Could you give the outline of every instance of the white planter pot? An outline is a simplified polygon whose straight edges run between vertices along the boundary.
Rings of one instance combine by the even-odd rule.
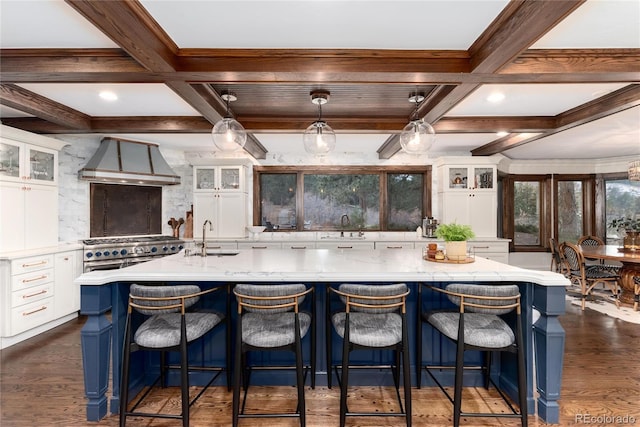
[[[467,255],[467,241],[449,241],[445,243],[445,249],[447,258],[453,261],[462,261],[466,259]]]

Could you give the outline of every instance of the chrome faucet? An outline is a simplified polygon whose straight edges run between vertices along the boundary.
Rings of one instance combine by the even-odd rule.
[[[210,220],[206,219],[203,224],[202,237],[202,250],[201,254],[202,258],[207,256],[206,243],[206,228],[207,222],[209,225],[209,231],[213,231],[213,226]]]
[[[350,224],[350,220],[348,215],[347,214],[343,214],[341,217],[341,228],[342,226],[343,230],[340,235],[342,237],[344,237],[344,228],[349,226]]]

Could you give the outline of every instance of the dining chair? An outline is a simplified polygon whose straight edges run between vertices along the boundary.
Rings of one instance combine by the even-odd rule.
[[[479,417],[520,418],[520,422],[523,427],[527,427],[527,396],[525,356],[521,314],[521,299],[518,285],[454,284],[449,284],[444,289],[429,285],[419,284],[437,293],[443,294],[457,308],[451,309],[437,310],[421,313],[421,319],[447,338],[456,344],[456,350],[453,398],[433,372],[449,370],[453,367],[446,365],[425,365],[424,369],[453,405],[453,426],[458,427],[462,417]],[[469,370],[479,370],[483,372],[484,384],[487,389],[493,385],[510,410],[509,412],[471,412],[462,410],[463,373]],[[496,352],[508,352],[516,354],[518,399],[519,411],[514,407],[509,399],[493,380],[491,374],[491,355]],[[464,355],[467,350],[481,351],[486,354],[484,365],[473,365],[466,363]],[[503,320],[503,316],[515,311],[515,328]],[[417,359],[416,364],[422,365],[422,361]]]
[[[221,287],[202,291],[198,285],[146,285],[132,284],[130,288],[124,337],[120,391],[119,425],[125,427],[127,417],[145,417],[181,419],[184,427],[189,425],[190,408],[219,376],[223,370],[227,370],[228,357],[222,367],[189,366],[188,346],[202,338],[226,320],[224,314],[216,311],[196,311],[192,310],[205,297],[219,291]],[[155,381],[128,410],[129,392],[129,383],[132,353],[143,350],[160,352],[160,373]],[[167,383],[167,374],[172,370],[179,370],[181,397],[180,414],[147,412],[138,408],[159,382],[165,388]],[[196,371],[205,371],[214,373],[208,382],[192,400],[190,396],[189,375]],[[180,352],[180,362],[178,366],[167,364],[167,352]],[[146,319],[134,330],[134,312],[140,313]],[[227,349],[229,345],[228,327],[225,332]]]
[[[237,302],[236,339],[233,386],[233,403],[232,425],[236,427],[240,418],[257,418],[298,417],[301,426],[306,426],[306,410],[304,388],[306,373],[311,370],[311,386],[315,389],[316,356],[315,288],[300,284],[237,284],[233,291]],[[296,370],[297,405],[295,411],[279,413],[269,412],[246,412],[246,406],[251,373],[253,369],[284,370]],[[248,363],[248,352],[273,352],[276,351],[294,352],[295,362],[294,366],[268,366]],[[303,365],[302,339],[310,333],[310,366]],[[241,386],[245,389],[241,402],[240,395]],[[308,310],[302,310],[305,302]]]
[[[587,296],[591,294],[596,286],[600,284],[611,290],[616,306],[620,307],[618,298],[621,290],[621,278],[618,270],[611,266],[591,265],[586,265],[584,256],[580,247],[569,242],[563,242],[560,246],[560,250],[564,255],[569,271],[569,279],[580,287],[581,297],[581,309],[584,310]]]
[[[596,236],[588,235],[582,235],[577,241],[577,246],[602,246],[606,243],[600,238]],[[585,257],[585,260],[591,262],[595,261],[599,264],[604,264],[604,260],[598,260],[594,258],[589,258]]]
[[[328,388],[332,386],[332,371],[335,371],[340,387],[340,426],[344,427],[347,417],[404,417],[407,427],[411,427],[411,388],[408,335],[406,316],[406,299],[410,292],[405,283],[384,285],[342,284],[336,288],[327,286],[326,323],[326,339]],[[350,369],[375,369],[377,373],[381,368],[388,368],[392,371],[399,410],[384,412],[377,407],[367,412],[350,412],[347,401]],[[393,360],[390,364],[370,365],[354,365],[350,359],[351,352],[356,350],[393,351]],[[332,354],[333,329],[342,340],[342,361],[338,364],[334,364]],[[340,309],[332,311],[332,300],[340,300]],[[404,388],[404,406],[400,392],[400,381]],[[402,377],[399,373],[402,364]]]
[[[634,311],[638,311],[638,307],[640,303],[640,276],[634,276],[634,303],[633,308],[634,306]]]
[[[564,261],[561,256],[556,239],[552,237],[553,238],[549,238],[549,245],[551,253],[551,259],[550,270],[561,274],[565,274],[566,268]]]

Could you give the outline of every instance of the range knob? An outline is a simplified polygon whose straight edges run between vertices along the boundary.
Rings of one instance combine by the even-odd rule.
[[[110,256],[111,252],[110,254],[110,251],[106,250],[108,251],[104,251],[103,255],[106,257]]]
[[[157,246],[156,248],[155,246],[151,248],[151,252],[154,253],[158,252],[157,251]]]
[[[162,250],[165,252],[169,250],[170,249],[166,246],[163,246]]]
[[[113,256],[116,256],[120,253],[116,250],[113,250],[112,253]]]
[[[93,253],[91,252],[87,252],[86,255],[87,258],[91,258],[93,257]]]
[[[96,258],[97,257],[99,257],[103,254],[99,251],[95,253]]]
[[[126,253],[128,253],[126,249],[122,249],[120,252],[120,255],[124,256],[128,254]]]
[[[175,251],[176,249],[176,247],[175,246],[171,246],[170,250],[171,248],[171,251]]]
[[[180,250],[181,250],[185,247],[183,245],[179,245],[178,248]]]

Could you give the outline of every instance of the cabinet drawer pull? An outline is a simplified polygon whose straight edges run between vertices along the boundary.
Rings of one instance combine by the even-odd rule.
[[[291,249],[306,249],[306,246],[291,246]]]
[[[252,246],[252,249],[267,249],[267,246]]]
[[[222,249],[222,247],[220,246],[207,246],[207,248],[212,249]]]
[[[43,306],[39,308],[30,312],[23,312],[22,315],[24,316],[28,316],[37,313],[41,311],[43,311],[47,309],[47,306]]]
[[[338,249],[353,249],[353,246],[337,246]]]
[[[49,276],[46,275],[42,275],[34,278],[27,279],[23,279],[22,282],[23,283],[29,283],[31,282],[40,280],[45,279]]]
[[[473,249],[489,249],[489,246],[473,246]]]
[[[47,260],[43,260],[41,261],[40,261],[32,263],[26,263],[22,264],[23,269],[24,268],[27,268],[36,266],[41,265],[45,265],[49,262]]]
[[[401,249],[404,247],[400,246],[386,246],[387,249]]]
[[[40,290],[42,291],[31,294],[27,295],[23,295],[22,299],[26,299],[40,295],[48,293],[47,292],[47,290]]]

